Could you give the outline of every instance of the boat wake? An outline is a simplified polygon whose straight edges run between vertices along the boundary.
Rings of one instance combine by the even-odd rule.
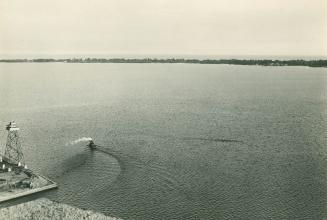
[[[130,155],[126,155],[125,153],[115,150],[110,147],[106,146],[101,146],[97,145],[96,151],[100,151],[113,157],[117,160],[121,168],[121,172],[116,181],[118,181],[121,183],[126,181],[126,178],[130,178],[132,176],[135,178],[144,178],[144,175],[152,177],[151,181],[156,182],[164,189],[176,190],[180,190],[181,183],[179,183],[176,177],[164,166],[155,160],[147,161],[141,159]],[[138,176],[134,176],[136,174],[141,174]],[[132,172],[134,175],[131,175]]]
[[[203,141],[218,142],[222,142],[229,143],[227,142],[232,143],[230,142],[239,143],[243,143],[243,141],[232,139],[216,138],[211,138],[195,137],[186,137],[182,139],[185,140],[194,140]]]
[[[65,144],[65,146],[74,145],[81,142],[91,141],[93,139],[90,137],[84,137],[77,139],[69,142]]]

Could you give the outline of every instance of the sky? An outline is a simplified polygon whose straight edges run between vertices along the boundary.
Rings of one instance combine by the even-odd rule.
[[[18,55],[22,56],[46,54],[50,55],[61,54],[85,54],[89,55],[98,54],[151,55],[155,54],[178,55],[219,55],[223,56],[237,55],[316,56],[327,56],[327,0],[321,0],[156,0],[31,0],[27,1],[17,0],[0,0],[0,55]]]

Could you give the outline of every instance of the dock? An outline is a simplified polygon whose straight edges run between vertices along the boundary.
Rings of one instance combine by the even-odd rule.
[[[34,188],[13,189],[12,189],[8,191],[4,191],[0,192],[0,203],[13,199],[26,196],[32,194],[33,194],[44,191],[57,188],[58,187],[57,183],[41,175],[38,175],[36,174],[37,177],[47,181],[47,183],[46,185]]]
[[[11,122],[5,127],[8,132],[7,141],[4,154],[0,154],[0,203],[6,201],[16,198],[25,196],[39,192],[56,188],[58,187],[58,184],[44,176],[35,173],[27,167],[24,157],[20,140],[18,133],[19,129],[15,122]]]

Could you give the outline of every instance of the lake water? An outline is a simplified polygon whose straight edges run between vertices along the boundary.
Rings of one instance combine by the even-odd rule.
[[[0,143],[3,151],[6,140],[5,124],[15,119],[20,129],[25,157],[28,167],[51,178],[59,184],[58,189],[23,198],[1,205],[2,207],[32,199],[42,197],[126,219],[321,219],[327,216],[327,69],[302,67],[275,67],[175,64],[94,64],[34,63],[10,64],[0,63],[0,126]],[[97,151],[92,152],[85,146],[87,142],[72,144],[70,142],[83,137],[92,137],[105,153]]]

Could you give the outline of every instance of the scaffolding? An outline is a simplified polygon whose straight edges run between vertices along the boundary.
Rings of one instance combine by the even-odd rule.
[[[5,150],[4,159],[5,160],[9,163],[19,165],[17,166],[22,166],[25,164],[24,157],[22,150],[21,142],[18,134],[19,128],[17,127],[15,122],[11,122],[6,126],[6,130],[8,130],[8,133],[6,146]]]

